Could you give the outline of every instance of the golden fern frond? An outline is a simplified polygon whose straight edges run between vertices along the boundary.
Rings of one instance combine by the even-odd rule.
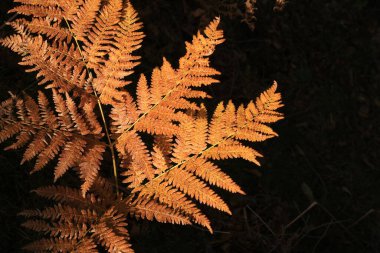
[[[125,171],[121,174],[128,177],[122,182],[126,183],[130,183],[131,187],[135,187],[139,185],[146,179],[152,179],[154,175],[154,171],[151,163],[151,157],[144,142],[141,139],[135,131],[131,131],[122,135],[123,140],[116,145],[117,150],[121,153],[119,154],[122,160],[130,160],[130,162],[125,164],[120,167],[129,168]],[[119,147],[120,143],[125,143],[125,146]],[[127,159],[130,157],[132,159]]]
[[[79,241],[68,239],[53,238],[55,239],[42,239],[26,245],[23,249],[28,251],[35,252],[83,252],[98,253],[96,246],[91,240],[87,239]]]
[[[262,157],[262,155],[253,149],[249,147],[245,146],[241,143],[237,141],[230,140],[226,140],[221,144],[211,149],[204,153],[204,158],[209,158],[213,160],[227,159],[238,158],[242,158],[246,160],[254,163],[258,165],[260,165],[258,161],[257,162],[257,157]]]
[[[99,241],[102,246],[108,250],[108,252],[134,253],[129,242],[129,234],[125,226],[127,225],[125,216],[117,212],[114,208],[110,208],[105,212],[97,223],[92,226],[94,231],[93,236],[95,238]]]
[[[94,181],[98,175],[98,172],[100,168],[101,161],[103,158],[103,154],[105,150],[105,145],[103,144],[96,144],[98,145],[93,145],[83,157],[81,162],[79,164],[80,177],[84,182],[81,187],[83,195],[89,190]]]
[[[79,34],[79,39],[83,38],[83,51],[88,67],[95,70],[96,77],[93,81],[93,87],[100,95],[101,102],[105,104],[114,104],[119,101],[123,101],[123,95],[127,94],[122,88],[130,83],[123,79],[133,73],[133,69],[138,63],[139,57],[133,55],[133,52],[139,48],[144,34],[140,31],[142,27],[142,23],[138,22],[137,13],[129,2],[124,6],[122,0],[112,0],[104,4],[102,8],[96,13],[93,8],[91,13],[97,14],[96,18],[92,15],[88,18],[98,25],[93,25],[91,30],[85,27],[89,26],[86,22],[83,27],[88,31],[84,32],[78,28],[77,22],[74,21],[73,32]],[[97,1],[91,8],[98,5]]]
[[[103,206],[110,207],[115,199],[115,193],[110,183],[105,179],[101,177],[97,177],[90,189],[90,190],[85,197],[82,196],[82,192],[77,189],[58,185],[41,187],[35,190],[33,190],[37,195],[47,199],[55,201],[59,203],[69,205],[67,206],[78,208],[78,210],[84,210],[91,209],[96,212],[100,212],[104,209]],[[21,213],[25,216],[24,213],[25,212]]]
[[[225,212],[231,215],[231,212],[226,203],[210,188],[203,182],[191,173],[190,173],[185,170],[178,169],[180,170],[172,171],[168,172],[165,178],[172,186],[180,190],[185,193],[190,197],[196,199],[199,203],[209,205],[209,206]]]
[[[39,6],[50,7],[54,7],[59,5],[64,1],[48,0],[43,1],[35,0],[14,0],[14,2],[19,3],[25,4],[33,6]]]
[[[225,173],[217,166],[211,162],[204,158],[198,157],[191,161],[191,163],[186,163],[183,169],[189,172],[194,174],[210,184],[218,187],[233,193],[245,194],[243,190]]]
[[[102,249],[108,252],[133,252],[129,242],[129,234],[127,228],[127,215],[140,219],[155,220],[159,222],[187,225],[193,220],[206,226],[210,221],[191,203],[183,204],[181,200],[184,196],[177,191],[167,198],[163,196],[159,197],[162,202],[147,199],[148,192],[142,197],[133,198],[133,197],[116,196],[112,185],[104,178],[98,177],[94,182],[84,199],[80,189],[58,186],[46,186],[33,191],[42,197],[53,200],[58,203],[40,210],[24,210],[18,214],[28,219],[21,225],[26,228],[43,234],[44,238],[26,245],[23,249],[36,252],[97,252]],[[160,188],[164,188],[168,185],[161,184]]]
[[[173,147],[172,138],[164,135],[155,135],[154,138],[154,147],[155,147],[161,152],[164,157],[166,163],[169,163],[170,161],[170,155]]]
[[[58,8],[60,7],[49,5],[51,6],[40,6],[42,5],[38,4],[31,5],[33,4],[29,5],[25,5],[17,6],[10,10],[10,12],[14,12],[25,15],[30,15],[34,17],[48,17],[55,18],[60,20],[64,18],[65,16],[62,9]]]
[[[77,10],[77,14],[72,18],[72,33],[76,36],[78,40],[83,41],[85,40],[93,25],[101,5],[101,0],[88,0],[83,3]]]
[[[123,79],[133,73],[133,68],[140,63],[137,61],[141,58],[133,55],[133,52],[139,48],[144,35],[141,31],[142,25],[138,20],[136,12],[130,4],[129,2],[126,7],[123,9],[116,28],[112,30],[111,36],[113,40],[108,47],[107,51],[109,52],[108,59],[101,68],[94,67],[98,76],[94,81],[94,88],[100,92],[100,98],[103,103],[109,104],[113,104],[115,99],[117,101],[122,101],[123,92],[118,90],[121,88],[131,83]],[[88,46],[93,50],[93,46]],[[97,51],[105,51],[101,49]]]
[[[169,207],[169,206],[164,205],[152,200],[145,199],[137,199],[132,202],[127,204],[128,206],[128,210],[129,214],[137,219],[157,220],[158,222],[185,225],[191,224],[191,222],[187,216],[183,214],[179,211]]]
[[[218,29],[220,19],[216,18],[208,25],[204,31],[205,36],[199,33],[193,37],[192,43],[186,43],[186,55],[180,59],[179,63],[180,63],[178,72],[180,76],[181,83],[186,86],[190,86],[197,87],[205,85],[208,85],[219,82],[211,76],[219,75],[220,73],[214,69],[209,66],[209,57],[215,50],[216,45],[221,44],[224,40],[223,35],[223,31]]]
[[[126,226],[126,216],[122,210],[126,209],[125,203],[122,209],[117,209],[118,200],[113,193],[112,199],[104,200],[104,193],[108,195],[110,188],[103,190],[99,190],[105,186],[109,185],[103,178],[97,178],[93,185],[96,190],[91,189],[84,199],[80,190],[61,186],[51,186],[38,189],[34,191],[42,197],[55,200],[59,203],[51,207],[47,207],[41,210],[25,210],[19,214],[29,219],[21,225],[27,228],[43,234],[48,237],[26,245],[24,249],[36,252],[99,252],[101,247],[109,252],[133,252],[129,243],[129,236]]]
[[[22,4],[15,7],[8,12],[15,12],[19,14],[28,15],[32,16],[32,18],[47,17],[61,21],[63,19],[69,19],[73,16],[80,5],[83,4],[83,0],[68,1],[62,0],[56,0],[58,1],[50,0],[39,1],[35,0],[15,0],[15,2]]]
[[[189,117],[189,119],[181,123],[179,132],[176,136],[175,144],[173,148],[173,157],[171,160],[175,163],[180,163],[184,160],[188,159],[190,156],[203,150],[207,147],[206,138],[208,130],[207,112],[203,105],[201,105],[201,110],[197,112],[189,112],[189,114],[193,114],[193,117]]]
[[[209,67],[208,57],[213,53],[215,46],[223,41],[221,31],[217,29],[217,25],[220,19],[215,19],[205,30],[205,35],[199,33],[193,39],[192,43],[187,43],[187,54],[179,60],[185,65],[191,63],[196,69],[199,60],[203,59],[199,64],[207,66],[210,70],[190,72],[182,68],[174,69],[168,61],[164,57],[162,66],[153,70],[150,88],[144,75],[141,76],[137,88],[137,102],[131,102],[136,105],[137,112],[141,118],[138,122],[143,121],[155,112],[155,118],[165,108],[169,109],[170,114],[174,115],[177,109],[194,109],[198,108],[195,104],[188,102],[185,98],[204,98],[208,95],[202,91],[192,90],[191,87],[211,84],[207,81],[203,82],[190,84],[189,78],[202,78],[206,79],[220,73]],[[136,120],[132,119],[130,122],[133,127]],[[199,44],[201,40],[205,44]]]
[[[60,92],[69,92],[75,88],[79,89],[83,89],[86,82],[87,81],[85,65],[80,54],[74,44],[68,44],[64,41],[58,41],[53,43],[49,43],[41,36],[33,36],[26,32],[0,40],[0,44],[11,49],[23,56],[20,65],[30,66],[30,68],[25,71],[30,72],[37,71],[37,78],[40,78],[39,85],[46,85],[46,88],[56,88]]]
[[[131,74],[140,57],[132,55],[139,48],[144,34],[140,31],[143,25],[138,20],[137,13],[129,2],[125,3],[121,0],[115,0],[103,1],[99,0],[55,1],[27,1],[19,0],[20,5],[13,8],[10,12],[32,16],[28,19],[20,18],[11,23],[18,34],[0,40],[0,44],[7,47],[23,56],[22,64],[32,67],[27,71],[37,71],[37,77],[43,77],[41,84],[46,84],[48,88],[56,88],[60,92],[68,92],[74,89],[79,96],[83,96],[83,89],[88,92],[96,91],[102,104],[113,104],[123,100],[123,96],[127,93],[123,88],[130,83],[124,79]]]
[[[185,56],[180,59],[180,65],[179,69],[174,69],[164,57],[162,66],[153,70],[150,86],[145,76],[141,75],[137,87],[137,100],[125,95],[123,103],[115,104],[110,115],[113,127],[112,132],[121,134],[116,141],[116,148],[121,155],[121,159],[125,161],[130,160],[130,164],[143,163],[140,161],[134,161],[142,157],[133,155],[134,150],[143,150],[147,153],[147,148],[141,145],[142,141],[138,132],[144,132],[154,136],[157,135],[176,136],[181,133],[178,127],[179,122],[186,122],[190,120],[191,116],[182,112],[189,109],[196,110],[202,109],[199,106],[188,100],[194,98],[206,98],[207,94],[194,88],[204,85],[208,85],[218,81],[212,77],[220,73],[209,66],[209,56],[215,51],[215,46],[223,42],[223,34],[221,30],[218,30],[219,19],[217,18],[205,29],[204,34],[199,33],[193,38],[192,42],[186,44],[187,52]],[[152,174],[151,169],[145,170],[146,165],[138,166],[139,172],[134,169],[129,170],[123,174],[128,177],[124,182],[131,183],[130,187],[134,188],[143,182],[144,179],[150,179]],[[135,131],[133,139],[141,139],[138,141],[132,141],[140,144],[136,147],[130,144],[129,139],[130,131]],[[151,164],[151,159],[146,156],[144,163]],[[176,149],[177,152],[186,152],[186,150]],[[124,166],[128,162],[122,162]]]
[[[34,168],[31,173],[38,171],[45,167],[48,163],[58,156],[58,164],[55,169],[55,180],[64,174],[70,167],[78,167],[83,182],[82,189],[83,194],[85,194],[93,182],[97,175],[105,148],[105,144],[99,141],[102,136],[102,129],[93,112],[94,106],[86,103],[81,111],[76,105],[72,98],[68,94],[65,98],[53,89],[53,98],[55,105],[55,110],[51,109],[49,101],[43,92],[39,92],[37,104],[32,98],[27,95],[23,98],[19,98],[15,96],[3,103],[0,109],[2,117],[1,120],[0,143],[12,137],[16,136],[16,141],[4,149],[18,149],[27,145],[21,164],[36,158],[36,162]]]
[[[143,197],[163,203],[173,208],[177,208],[182,212],[187,213],[196,212],[197,216],[191,220],[210,229],[210,224],[195,208],[195,203],[201,203],[230,214],[230,210],[224,201],[208,185],[214,185],[232,192],[244,193],[234,181],[209,160],[217,160],[233,158],[242,158],[259,165],[257,158],[262,156],[240,140],[254,142],[273,137],[278,135],[265,123],[272,123],[282,118],[282,114],[276,111],[281,105],[281,94],[276,93],[277,83],[275,82],[273,86],[259,96],[255,103],[251,102],[246,107],[242,106],[237,110],[231,101],[225,108],[222,103],[218,105],[209,124],[206,110],[201,106],[199,111],[188,111],[189,119],[179,124],[179,133],[174,136],[174,142],[172,146],[168,145],[172,152],[165,152],[170,159],[165,159],[163,154],[155,145],[152,154],[154,167],[159,173],[152,179],[144,182],[132,191],[139,197]],[[186,205],[188,210],[183,209]]]
[[[123,6],[121,0],[111,0],[100,6],[101,9],[98,12],[93,23],[97,23],[96,27],[91,26],[91,29],[86,37],[83,42],[84,44],[83,50],[86,58],[88,62],[88,67],[98,70],[102,64],[103,65],[105,61],[104,57],[110,49],[110,45],[113,40],[113,35],[117,29],[117,25],[120,20]]]
[[[207,228],[211,233],[212,230],[209,219],[203,214],[193,201],[189,200],[184,193],[177,189],[171,186],[168,182],[164,181],[156,180],[152,180],[143,187],[135,188],[134,191],[139,194],[137,198],[146,199],[151,199],[159,202],[158,203],[166,205],[185,214],[190,217],[191,221],[203,226]]]
[[[29,21],[25,19],[19,19],[18,18],[17,23],[22,24],[29,33],[45,35],[48,39],[62,41],[64,40],[71,41],[72,37],[72,35],[69,30],[69,29],[61,27],[61,26],[57,21],[56,19],[52,19],[49,17],[45,17],[47,18],[35,18],[30,21]]]
[[[159,174],[164,171],[165,171],[168,165],[168,162],[163,152],[165,152],[156,145],[154,145],[153,147],[152,156],[152,163],[155,168],[156,168],[155,173],[155,174]]]

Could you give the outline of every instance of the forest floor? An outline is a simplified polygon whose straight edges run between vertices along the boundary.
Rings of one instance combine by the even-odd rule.
[[[212,236],[198,227],[183,227],[147,222],[131,222],[130,226],[132,241],[136,252],[156,253],[231,252],[279,253],[296,252],[342,252],[349,253],[380,252],[380,18],[380,2],[375,0],[289,0],[282,10],[273,10],[274,1],[258,0],[253,20],[241,22],[245,14],[249,16],[242,0],[212,0],[154,1],[141,0],[133,2],[144,23],[146,37],[141,50],[142,62],[137,71],[149,75],[154,67],[161,63],[163,55],[174,65],[185,49],[184,45],[198,29],[203,27],[215,16],[221,16],[226,42],[218,48],[211,64],[222,73],[221,83],[208,89],[216,101],[246,102],[254,98],[276,79],[283,95],[285,119],[274,127],[280,136],[257,146],[258,150],[265,155],[259,168],[243,162],[227,162],[223,165],[246,192],[247,196],[224,195],[233,212],[232,216],[209,212],[215,232]],[[0,252],[17,252],[31,237],[30,233],[19,226],[23,219],[16,214],[22,210],[37,206],[39,201],[29,191],[39,186],[51,182],[52,175],[45,171],[29,176],[30,165],[19,166],[21,151],[10,152],[0,151]],[[17,94],[21,91],[33,93],[37,88],[33,73],[24,74],[22,67],[17,64],[20,58],[5,49],[0,49],[0,99],[6,99],[9,90]],[[0,26],[12,15],[6,14],[13,1],[0,1]],[[1,28],[0,37],[9,31]]]

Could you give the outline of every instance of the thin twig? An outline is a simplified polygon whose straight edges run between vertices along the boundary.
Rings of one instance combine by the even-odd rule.
[[[308,206],[310,207],[308,207],[302,212],[294,219],[288,224],[285,226],[284,230],[286,230],[287,229],[297,221],[308,212],[315,206],[318,205],[318,202],[315,201]]]
[[[197,229],[202,231],[209,232],[209,230],[207,229],[205,229],[201,227],[194,224],[191,224],[191,226]],[[217,233],[222,234],[231,234],[231,232],[227,231],[214,230],[213,233],[216,234],[214,233],[219,234]]]
[[[367,247],[367,245],[362,241],[357,238],[349,231],[347,227],[346,227],[338,221],[334,215],[326,208],[322,205],[320,204],[316,201],[312,202],[307,208],[294,219],[288,224],[285,226],[284,230],[288,229],[291,226],[308,212],[316,206],[320,206],[318,207],[323,210],[334,222],[335,223],[344,230],[345,233],[347,234],[359,244],[363,247]]]
[[[319,244],[327,234],[327,233],[330,228],[332,224],[334,224],[333,220],[332,222],[328,223],[328,224],[325,230],[316,243],[313,248],[312,253],[314,253],[316,250]]]
[[[270,227],[256,212],[248,205],[245,207],[252,212],[262,223],[267,229],[267,230],[271,232],[274,237],[276,237],[276,233],[274,233],[274,232]]]
[[[355,226],[363,220],[374,212],[376,211],[373,209],[371,209],[368,211],[357,220],[352,224],[347,227],[348,228],[354,227]]]
[[[6,21],[0,26],[0,30],[1,30],[8,25],[8,23],[14,20],[18,15],[18,13],[16,13],[13,15]]]
[[[367,249],[367,245],[361,240],[360,240],[356,237],[349,231],[347,227],[346,227],[340,223],[338,223],[338,226],[342,228],[348,235],[363,247],[366,247]],[[335,221],[337,221],[337,220],[333,214],[326,208],[323,205],[319,204],[318,205],[319,207]]]

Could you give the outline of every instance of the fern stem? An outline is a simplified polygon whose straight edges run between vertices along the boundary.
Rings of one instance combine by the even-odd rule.
[[[15,19],[16,19],[19,14],[17,13],[16,13],[13,15],[0,26],[0,30],[1,30],[9,24],[9,22],[11,22]]]
[[[104,126],[107,139],[111,153],[112,162],[113,168],[113,172],[115,180],[115,184],[116,192],[117,196],[119,196],[118,181],[117,169],[116,158],[113,144],[112,143],[107,125],[103,109],[99,98],[95,90],[94,89],[94,93],[97,98],[97,101],[101,116],[102,120]]]
[[[97,93],[95,89],[93,89],[95,97],[96,97],[98,106],[101,116],[104,127],[107,140],[111,152],[111,156],[113,169],[113,174],[114,174],[116,193],[119,197],[117,166],[116,162],[116,158],[114,149],[114,145],[111,139],[108,128],[103,108],[101,102]],[[81,47],[74,33],[73,33],[70,25],[66,18],[64,18],[65,22],[68,27],[70,33],[71,33],[77,47],[81,56],[88,74],[91,75],[91,73],[87,66]]]

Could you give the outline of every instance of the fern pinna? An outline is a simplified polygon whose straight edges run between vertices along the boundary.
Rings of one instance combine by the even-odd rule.
[[[21,65],[27,66],[27,71],[36,72],[39,84],[44,86],[47,92],[39,91],[37,100],[27,95],[13,95],[0,105],[0,142],[9,141],[8,149],[26,148],[21,163],[35,159],[33,173],[42,169],[51,162],[58,161],[54,168],[54,182],[71,169],[78,174],[82,184],[80,189],[58,186],[43,187],[34,191],[39,195],[57,202],[54,206],[39,210],[27,210],[20,214],[29,218],[22,226],[45,234],[45,238],[25,246],[27,250],[39,252],[97,252],[102,249],[111,252],[133,252],[126,227],[129,217],[176,224],[189,224],[196,223],[213,232],[209,220],[198,206],[203,204],[230,214],[230,208],[212,188],[218,187],[230,192],[244,194],[244,191],[213,161],[225,159],[241,158],[259,165],[258,158],[262,155],[249,146],[249,142],[263,141],[278,135],[267,125],[283,118],[282,114],[276,110],[282,106],[276,82],[253,102],[236,107],[232,102],[218,104],[210,119],[205,106],[198,101],[211,97],[199,88],[219,82],[216,78],[220,73],[210,66],[209,57],[214,51],[216,46],[224,41],[222,31],[218,29],[219,18],[214,19],[203,32],[198,32],[186,46],[186,54],[179,59],[178,69],[174,67],[164,58],[161,66],[154,69],[149,80],[144,74],[139,77],[134,95],[127,91],[126,87],[133,84],[128,79],[140,59],[134,52],[140,47],[144,35],[135,10],[128,1],[116,0],[85,0],[65,1],[14,0],[20,4],[10,11],[18,13],[21,17],[9,23],[16,33],[0,40],[1,45],[9,48],[22,57]],[[111,154],[114,184],[102,177],[99,172],[111,166],[100,164],[106,152]],[[146,143],[147,136],[151,137],[154,143]]]

